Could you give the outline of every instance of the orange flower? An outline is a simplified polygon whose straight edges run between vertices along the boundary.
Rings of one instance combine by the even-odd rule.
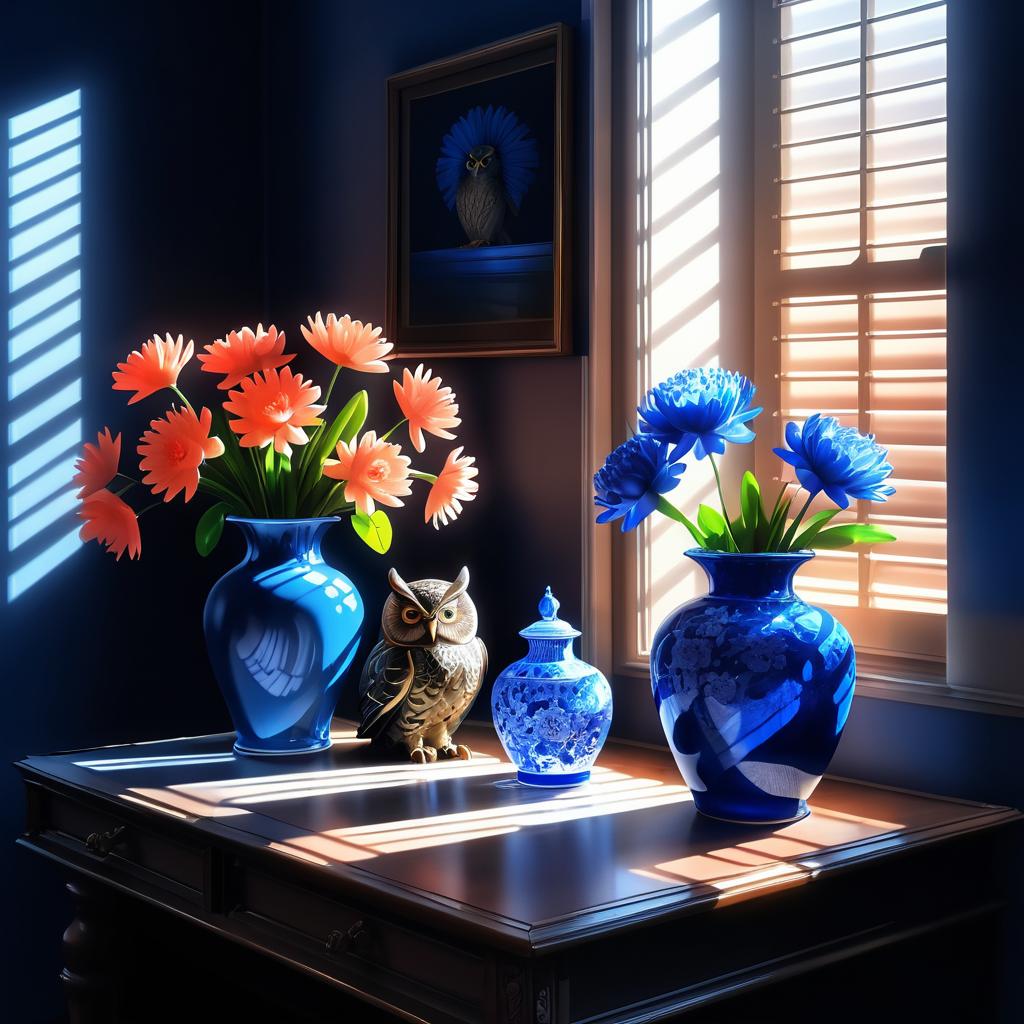
[[[308,317],[309,328],[300,325],[300,330],[309,344],[328,360],[340,366],[363,372],[387,373],[389,369],[383,360],[394,346],[379,337],[383,329],[357,320],[353,321],[347,313],[339,319],[335,314],[329,314],[325,323],[319,311],[315,319]]]
[[[457,415],[459,406],[455,403],[455,397],[450,387],[441,387],[441,379],[437,377],[432,378],[432,371],[425,370],[421,363],[413,375],[407,368],[403,372],[403,383],[393,382],[395,396],[404,417],[408,420],[410,438],[416,450],[422,452],[425,446],[422,431],[426,431],[444,439],[455,439],[455,435],[445,429],[460,426],[461,420]]]
[[[401,507],[404,503],[398,499],[411,493],[408,475],[410,459],[401,455],[401,446],[377,439],[375,431],[368,431],[362,435],[358,445],[339,442],[336,450],[337,460],[326,460],[323,471],[324,476],[346,482],[344,493],[345,501],[352,501],[363,514],[370,515],[375,511],[375,501],[393,507]]]
[[[167,333],[165,341],[154,335],[152,340],[145,342],[140,349],[130,353],[125,362],[118,363],[118,369],[113,372],[113,390],[137,392],[127,403],[132,404],[162,389],[176,386],[180,371],[193,356],[194,344],[191,340],[185,345],[182,334],[175,340]]]
[[[463,511],[461,502],[473,500],[478,490],[478,483],[473,479],[478,473],[478,469],[473,465],[475,457],[460,457],[464,448],[460,447],[449,452],[443,468],[428,494],[425,509],[424,522],[433,521],[434,528],[439,530],[439,524],[448,525]]]
[[[224,374],[224,379],[217,385],[219,389],[227,390],[238,385],[244,377],[266,370],[280,368],[292,360],[296,354],[284,354],[285,334],[272,325],[265,332],[262,324],[258,324],[255,334],[249,327],[229,332],[224,340],[218,339],[204,347],[207,354],[199,354],[198,358],[205,372]]]
[[[179,410],[171,409],[166,414],[166,418],[151,420],[150,429],[143,434],[137,450],[141,457],[140,468],[145,474],[142,481],[157,495],[166,490],[164,501],[168,502],[184,488],[186,503],[195,495],[200,479],[199,468],[205,459],[217,457],[224,453],[224,443],[215,436],[211,437],[212,413],[204,407],[198,418],[193,409],[186,407]]]
[[[78,534],[83,541],[96,540],[107,545],[107,552],[115,553],[118,560],[127,548],[131,559],[137,559],[141,552],[141,540],[137,518],[131,507],[118,496],[104,489],[87,496],[78,512],[79,517],[86,521]]]
[[[121,434],[112,439],[109,427],[97,434],[97,444],[85,443],[81,455],[75,464],[76,472],[72,483],[80,487],[76,497],[82,499],[106,487],[117,476],[121,446]]]
[[[319,423],[318,417],[326,406],[313,404],[320,396],[320,389],[286,367],[279,372],[274,368],[241,381],[241,390],[231,390],[223,409],[239,418],[228,422],[231,429],[242,436],[239,442],[242,447],[265,447],[273,441],[276,452],[290,456],[292,451],[290,444],[306,444],[309,436],[300,428]]]

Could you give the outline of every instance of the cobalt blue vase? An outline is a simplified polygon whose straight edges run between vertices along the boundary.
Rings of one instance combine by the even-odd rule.
[[[806,801],[824,774],[838,744],[854,697],[855,653],[848,631],[828,612],[805,602],[793,590],[793,574],[814,555],[809,551],[749,554],[693,550],[685,553],[705,569],[710,585],[709,593],[679,607],[658,628],[651,650],[651,669],[654,698],[668,743],[698,810],[712,817],[736,822],[767,824],[794,821],[808,814]]]
[[[518,782],[538,787],[570,787],[589,781],[591,768],[607,738],[612,718],[612,692],[606,678],[599,670],[576,657],[573,650],[574,640],[582,634],[557,616],[559,603],[548,587],[538,606],[542,618],[519,632],[528,642],[528,654],[508,667],[497,677],[492,690],[492,716],[499,739],[518,770]]]
[[[209,657],[237,733],[235,752],[251,755],[293,755],[321,750],[330,746],[330,722],[338,700],[341,681],[358,647],[364,611],[359,593],[347,576],[325,564],[321,554],[321,540],[338,517],[290,520],[227,518],[242,529],[248,546],[245,558],[214,585],[205,604],[204,625]]]

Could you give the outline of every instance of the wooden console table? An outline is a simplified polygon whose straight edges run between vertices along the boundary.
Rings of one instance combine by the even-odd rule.
[[[18,764],[27,790],[27,828],[19,844],[67,868],[83,905],[64,938],[68,964],[64,974],[75,1021],[116,1019],[110,986],[117,969],[101,926],[103,900],[141,901],[249,949],[256,963],[283,962],[335,999],[339,990],[409,1021],[505,1024],[654,1021],[998,909],[1005,896],[993,865],[1017,811],[826,779],[813,797],[811,817],[783,828],[734,827],[699,817],[667,752],[610,743],[584,789],[544,791],[519,786],[490,729],[466,725],[459,737],[478,753],[472,761],[423,765],[375,763],[349,724],[337,722],[333,749],[304,759],[254,760],[232,756],[229,734],[26,758]]]

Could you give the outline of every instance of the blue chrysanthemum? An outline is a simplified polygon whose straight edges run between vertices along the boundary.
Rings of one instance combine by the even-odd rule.
[[[537,144],[526,125],[512,112],[503,106],[482,108],[478,105],[459,118],[444,137],[436,167],[437,184],[449,209],[454,209],[459,183],[465,174],[468,154],[475,148],[485,145],[493,146],[500,159],[504,188],[510,202],[517,211],[522,199],[535,176],[533,171],[539,164]]]
[[[864,435],[854,428],[842,426],[835,418],[814,413],[805,423],[802,429],[791,421],[785,431],[788,448],[774,448],[775,454],[794,467],[800,483],[812,496],[822,491],[841,509],[847,509],[852,498],[884,502],[896,489],[884,483],[894,470],[887,460],[887,450],[876,443],[873,435]]]
[[[750,380],[737,372],[709,367],[682,371],[654,387],[647,393],[638,409],[641,427],[660,440],[675,445],[672,458],[680,458],[692,449],[699,460],[712,453],[724,453],[726,442],[749,443],[756,436],[745,424],[761,412],[761,407],[750,408],[756,389]]]
[[[633,529],[656,509],[659,496],[674,489],[686,467],[683,462],[669,462],[669,446],[646,434],[639,434],[622,443],[608,455],[604,465],[594,476],[595,504],[605,510],[596,517],[599,524],[623,518],[622,528],[623,532]]]

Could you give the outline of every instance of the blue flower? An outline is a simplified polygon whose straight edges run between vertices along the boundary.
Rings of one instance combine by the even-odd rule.
[[[661,441],[674,444],[673,458],[680,458],[692,449],[699,460],[712,453],[724,453],[726,442],[749,443],[756,435],[744,424],[762,412],[760,407],[750,408],[756,389],[749,379],[738,373],[717,368],[687,369],[652,388],[644,398],[638,410],[641,428]]]
[[[814,414],[805,423],[802,431],[793,421],[786,426],[786,440],[789,448],[774,448],[775,454],[794,467],[800,483],[812,496],[823,490],[840,509],[847,509],[851,499],[883,501],[896,490],[884,482],[894,470],[886,460],[888,452],[876,443],[873,435],[863,435],[853,428],[841,426],[835,418]]]
[[[686,466],[680,462],[669,462],[669,447],[647,434],[638,434],[617,447],[607,457],[604,466],[594,475],[595,504],[605,510],[596,517],[599,524],[623,517],[622,532],[633,529],[655,510],[659,497],[675,488]]]

